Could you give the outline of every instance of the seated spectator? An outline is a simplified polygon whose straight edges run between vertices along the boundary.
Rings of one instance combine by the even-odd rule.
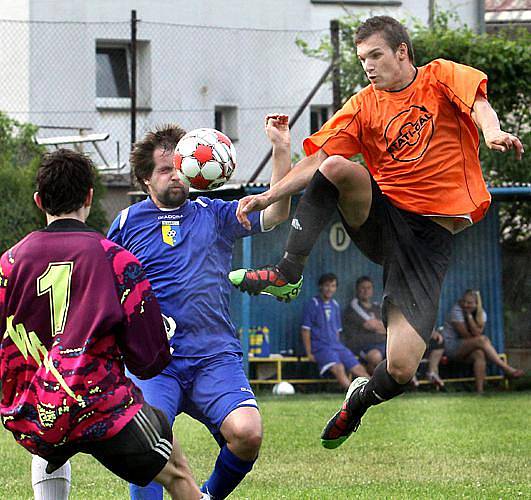
[[[318,364],[321,376],[330,371],[335,377],[343,389],[347,389],[351,381],[347,373],[354,377],[363,376],[368,376],[367,372],[354,355],[340,342],[339,337],[342,328],[341,321],[340,306],[333,297],[337,289],[337,277],[333,274],[324,274],[319,279],[318,284],[320,293],[305,304],[301,333],[303,342],[308,358]]]
[[[518,378],[524,375],[524,371],[510,366],[501,359],[489,339],[484,334],[485,325],[487,320],[487,315],[482,306],[480,292],[469,289],[465,291],[460,300],[453,306],[446,319],[443,330],[443,335],[445,343],[445,352],[449,359],[473,364],[476,389],[477,393],[483,393],[486,373],[486,360],[490,361],[502,369],[507,376],[513,378]]]
[[[445,385],[444,382],[439,375],[439,364],[444,352],[444,338],[441,332],[435,329],[433,329],[427,351],[428,355],[428,368],[426,374],[427,379],[435,386],[442,389]]]
[[[358,354],[367,364],[367,370],[371,375],[375,368],[386,357],[386,343],[387,339],[386,330],[381,319],[381,305],[372,301],[374,292],[372,280],[367,276],[362,276],[357,279],[355,287],[355,296],[345,311],[343,318],[344,329],[342,335],[343,342],[352,352]]]

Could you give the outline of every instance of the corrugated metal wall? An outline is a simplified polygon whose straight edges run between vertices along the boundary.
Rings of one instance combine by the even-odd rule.
[[[300,350],[299,330],[304,302],[317,293],[317,281],[320,275],[326,272],[333,272],[339,277],[339,285],[336,298],[343,308],[352,300],[355,279],[362,275],[369,275],[375,283],[375,299],[379,301],[382,291],[382,269],[364,257],[351,242],[344,252],[334,250],[330,241],[332,226],[340,220],[338,216],[321,235],[311,255],[304,274],[305,283],[298,299],[289,304],[283,304],[270,297],[260,296],[249,299],[244,295],[235,290],[232,297],[233,319],[238,328],[244,323],[254,326],[267,325],[271,332],[271,353],[291,349]],[[437,325],[442,324],[445,315],[466,288],[471,288],[480,290],[488,317],[486,332],[499,352],[503,352],[503,320],[500,247],[498,243],[498,217],[497,206],[493,205],[486,218],[475,226],[457,235],[455,243],[455,250],[442,294]],[[245,253],[253,266],[275,263],[282,255],[289,227],[286,223],[271,232],[254,236]],[[235,248],[233,268],[241,267],[243,255],[241,242]],[[333,230],[337,242],[337,232]]]

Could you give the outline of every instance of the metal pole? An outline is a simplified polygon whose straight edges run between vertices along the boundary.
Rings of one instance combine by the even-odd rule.
[[[137,14],[136,10],[132,10],[131,13],[131,87],[130,91],[131,105],[131,149],[136,140],[136,111],[137,89]]]
[[[485,33],[486,29],[485,24],[485,0],[477,0],[477,24],[478,22],[477,31],[480,35],[481,34]]]
[[[332,82],[333,104],[334,112],[338,111],[341,106],[340,72],[340,45],[339,20],[331,20],[330,23],[331,40],[332,48],[332,63],[333,67],[332,72]]]
[[[328,77],[332,71],[333,63],[331,63],[313,88],[300,106],[291,118],[289,122],[290,128],[295,124],[311,100],[317,92],[321,86]],[[264,157],[250,178],[248,182],[254,182],[257,178],[271,157],[272,155],[272,148],[270,148],[268,152]]]
[[[429,0],[428,7],[428,25],[431,30],[433,28],[435,13],[435,0]]]

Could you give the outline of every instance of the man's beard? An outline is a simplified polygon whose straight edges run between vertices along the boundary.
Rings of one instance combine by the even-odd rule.
[[[182,189],[172,193],[171,188],[167,190],[157,194],[157,198],[162,205],[169,208],[177,208],[185,202],[187,198],[187,193]]]

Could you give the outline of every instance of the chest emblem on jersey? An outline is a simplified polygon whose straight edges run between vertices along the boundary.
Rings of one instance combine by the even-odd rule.
[[[161,224],[162,238],[163,242],[168,245],[174,247],[180,240],[180,221],[163,221]]]
[[[385,130],[386,149],[393,159],[400,162],[408,162],[417,160],[423,156],[427,149],[433,135],[434,130],[433,115],[423,106],[412,105],[408,109],[401,112],[390,120]]]

